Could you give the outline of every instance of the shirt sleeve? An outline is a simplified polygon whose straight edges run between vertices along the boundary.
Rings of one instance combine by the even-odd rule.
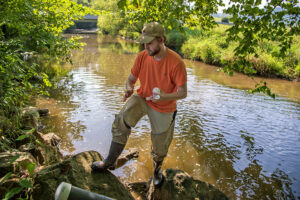
[[[183,84],[187,82],[187,78],[186,67],[183,61],[180,62],[180,63],[175,66],[173,73],[173,78],[174,82],[178,88],[179,87],[183,85]]]
[[[142,58],[141,54],[138,54],[138,55],[135,60],[133,67],[131,69],[131,73],[136,79],[137,80],[139,76],[141,68],[141,56]]]

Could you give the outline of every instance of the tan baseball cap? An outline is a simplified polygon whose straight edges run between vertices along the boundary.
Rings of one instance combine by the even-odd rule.
[[[136,40],[136,42],[141,43],[149,43],[156,37],[165,37],[165,30],[161,24],[157,22],[152,22],[150,23],[145,25],[142,31],[142,35]]]

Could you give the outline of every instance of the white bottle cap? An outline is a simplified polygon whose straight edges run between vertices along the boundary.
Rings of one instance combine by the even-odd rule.
[[[155,95],[156,94],[160,94],[160,89],[158,87],[154,87],[153,90],[153,94]]]

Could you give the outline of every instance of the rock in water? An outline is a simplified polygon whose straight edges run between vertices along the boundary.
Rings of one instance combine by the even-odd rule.
[[[32,197],[33,200],[44,200],[53,199],[56,189],[61,182],[66,182],[71,184],[74,186],[109,197],[116,199],[128,200],[132,200],[133,198],[129,191],[126,188],[119,180],[116,176],[115,176],[109,171],[101,173],[92,173],[90,167],[93,161],[103,160],[103,157],[97,152],[93,151],[89,151],[80,153],[67,159],[62,162],[52,165],[43,169],[36,174]]]
[[[181,170],[167,169],[163,173],[165,179],[162,185],[159,189],[155,189],[152,180],[147,195],[147,200],[182,200],[186,199],[201,200],[228,200],[229,198],[223,193],[212,185],[202,181],[193,179],[193,177],[189,175],[185,172]]]

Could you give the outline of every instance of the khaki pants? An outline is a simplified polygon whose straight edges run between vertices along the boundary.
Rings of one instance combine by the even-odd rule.
[[[167,154],[169,147],[173,137],[174,128],[176,111],[169,113],[161,113],[152,109],[152,108],[148,106],[146,102],[143,98],[136,94],[128,100],[121,110],[119,114],[116,115],[112,127],[112,141],[125,145],[131,132],[131,127],[135,127],[137,123],[144,115],[148,115],[150,121],[152,132],[151,131],[152,149],[151,153],[155,162],[162,161]]]

